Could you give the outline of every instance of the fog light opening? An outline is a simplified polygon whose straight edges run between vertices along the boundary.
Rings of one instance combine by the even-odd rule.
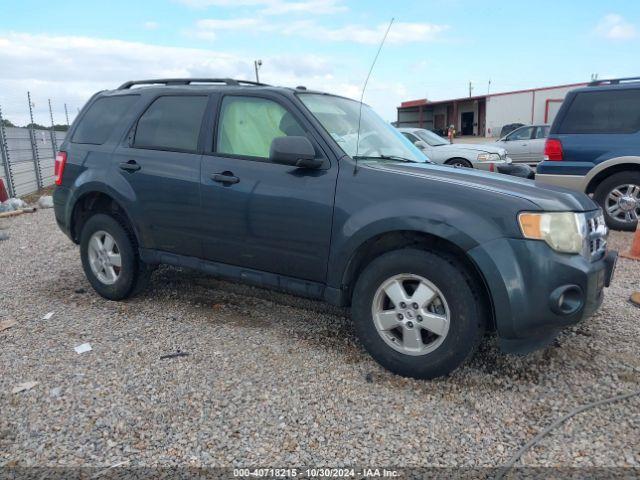
[[[560,315],[570,315],[576,313],[582,308],[584,303],[582,289],[576,285],[565,285],[554,290],[550,297],[550,306],[553,312]]]

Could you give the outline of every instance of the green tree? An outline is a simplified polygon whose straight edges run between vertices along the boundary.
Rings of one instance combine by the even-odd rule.
[[[3,119],[2,121],[2,125],[5,127],[15,127],[15,126],[11,121],[7,119]]]

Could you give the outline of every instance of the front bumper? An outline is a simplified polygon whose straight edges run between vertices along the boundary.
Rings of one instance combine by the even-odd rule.
[[[562,254],[554,251],[543,241],[502,238],[483,244],[468,252],[484,276],[492,298],[496,330],[503,350],[512,353],[526,353],[550,342],[562,328],[578,323],[593,314],[603,302],[603,290],[610,282],[615,265],[616,252],[610,252],[597,261],[591,261],[579,255]]]
[[[501,167],[511,165],[513,160],[508,156],[503,159],[494,161],[480,161],[476,160],[472,161],[473,168],[480,170],[487,171],[498,171],[498,168]]]

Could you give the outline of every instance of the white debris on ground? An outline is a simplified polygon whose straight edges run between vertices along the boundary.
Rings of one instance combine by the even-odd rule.
[[[28,207],[27,203],[21,199],[17,198],[11,198],[0,204],[0,213],[5,212],[13,211]]]
[[[54,205],[52,196],[47,195],[45,196],[41,196],[38,201],[37,203],[38,207],[44,209],[49,208],[53,208]]]
[[[215,280],[198,273],[166,267],[157,269],[146,294],[119,303],[100,298],[85,280],[77,248],[57,227],[52,210],[41,210],[34,214],[8,218],[13,236],[0,244],[0,317],[13,319],[18,323],[0,334],[0,465],[39,466],[89,466],[103,468],[128,460],[133,466],[331,466],[364,465],[491,467],[505,463],[519,448],[556,419],[582,405],[640,388],[639,310],[627,300],[640,283],[640,262],[620,258],[612,287],[606,291],[603,307],[590,319],[565,331],[549,348],[523,357],[502,355],[489,337],[469,362],[445,379],[422,381],[400,378],[379,367],[359,346],[346,311],[317,302]],[[580,413],[555,430],[521,458],[526,466],[629,467],[640,464],[640,396]],[[610,248],[628,250],[633,234],[612,232]],[[77,355],[70,347],[89,340],[101,353]],[[38,387],[17,395],[6,394],[25,380],[41,382]],[[189,356],[158,360],[164,352],[189,351]],[[47,321],[40,320],[52,308],[57,313]]]

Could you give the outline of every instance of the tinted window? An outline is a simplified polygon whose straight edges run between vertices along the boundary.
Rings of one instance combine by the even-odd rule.
[[[125,96],[103,97],[98,99],[91,105],[86,113],[81,120],[73,135],[72,143],[95,144],[103,144],[108,138],[116,124],[126,113],[133,104],[139,97],[136,95],[127,95]]]
[[[536,129],[535,138],[538,139],[543,139],[547,137],[549,132],[549,127],[547,126],[543,126],[541,127],[537,127]]]
[[[277,137],[288,136],[304,136],[305,132],[293,115],[276,102],[266,99],[251,97],[235,97],[229,96],[224,98],[221,110],[217,141],[217,152],[222,153],[244,156],[268,158],[272,140]]]
[[[640,90],[636,89],[620,90],[585,92],[576,94],[558,129],[558,133],[632,133],[640,130]]]
[[[531,138],[533,127],[526,127],[528,128],[523,128],[515,131],[512,133],[508,135],[507,139],[511,141],[526,140],[532,139]]]
[[[137,125],[134,143],[134,147],[167,150],[197,151],[198,140],[202,119],[208,100],[207,96],[164,96],[156,99],[140,118]]]

